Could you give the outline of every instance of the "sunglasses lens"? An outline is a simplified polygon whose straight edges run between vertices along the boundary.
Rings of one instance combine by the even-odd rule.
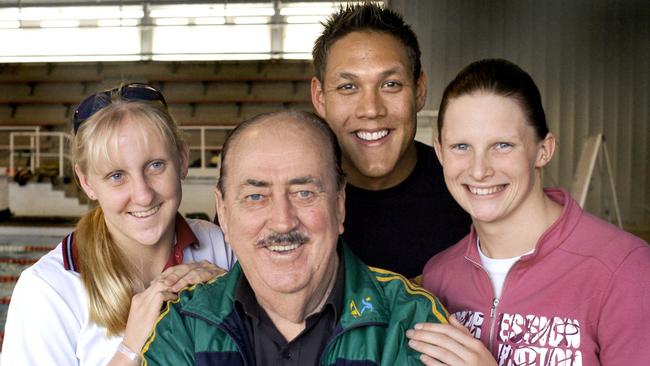
[[[164,98],[161,93],[157,90],[147,85],[141,84],[130,84],[123,87],[121,91],[122,98],[129,100],[161,101],[162,103],[166,105]]]
[[[75,111],[73,120],[74,124],[74,130],[76,134],[78,128],[83,122],[94,114],[98,111],[106,106],[110,103],[110,95],[106,92],[102,92],[90,96],[81,102]]]
[[[101,92],[90,96],[82,101],[74,112],[73,120],[73,124],[75,135],[81,124],[97,112],[111,103],[111,95],[119,89],[113,89],[115,90]],[[133,101],[137,100],[146,101],[159,101],[168,106],[162,94],[154,88],[145,84],[135,84],[127,84],[120,89],[120,97],[125,100]]]

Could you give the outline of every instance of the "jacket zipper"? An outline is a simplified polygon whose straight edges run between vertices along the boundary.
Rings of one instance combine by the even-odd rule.
[[[496,296],[492,299],[492,304],[490,310],[490,333],[489,337],[488,342],[489,351],[492,352],[494,343],[494,333],[496,322],[496,316],[498,313],[497,309],[500,302],[500,297]],[[466,261],[467,260],[483,271],[488,278],[488,281],[492,290],[492,294],[494,294],[495,290],[489,277],[489,275],[485,269],[482,265],[465,256]],[[508,278],[511,271],[516,265],[520,262],[521,258],[512,264],[505,276],[502,288],[501,295],[503,295]]]
[[[498,297],[493,298],[492,306],[490,312],[491,325],[490,328],[490,334],[488,344],[490,351],[492,351],[493,347],[494,333],[496,321],[497,308],[500,301]]]

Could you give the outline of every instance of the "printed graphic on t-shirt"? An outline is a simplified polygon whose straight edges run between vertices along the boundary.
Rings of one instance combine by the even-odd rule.
[[[500,366],[517,366],[521,365],[536,366],[582,366],[582,354],[580,350],[580,325],[577,319],[515,314],[501,313],[496,320],[497,361]],[[483,329],[485,315],[479,312],[463,311],[453,315],[466,327],[475,338],[480,339],[482,332],[490,329]]]
[[[482,334],[482,328],[484,321],[484,314],[480,312],[466,311],[462,311],[453,314],[456,319],[468,329],[475,339],[480,339]]]

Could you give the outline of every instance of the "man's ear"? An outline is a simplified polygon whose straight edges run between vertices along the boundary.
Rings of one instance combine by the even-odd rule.
[[[215,197],[215,201],[219,224],[223,232],[225,241],[229,243],[228,234],[228,218],[226,212],[225,204],[223,196],[221,192],[217,187],[214,190]]]
[[[344,230],[344,224],[346,211],[345,210],[345,203],[346,193],[345,195],[346,187],[345,181],[337,194],[337,209],[338,217],[339,235],[343,234]]]
[[[549,132],[543,140],[539,142],[536,160],[535,165],[536,168],[541,168],[547,165],[551,160],[554,154],[556,146],[556,140],[553,134]]]
[[[97,198],[95,192],[89,183],[87,175],[82,172],[81,168],[77,165],[74,166],[75,173],[77,176],[80,184],[87,197],[92,200],[96,200]]]
[[[426,103],[427,91],[427,82],[425,73],[421,72],[416,83],[416,111],[418,112],[423,109]]]
[[[324,90],[323,92],[324,87],[320,80],[314,76],[311,80],[311,97],[312,103],[317,113],[323,118],[325,118],[325,113],[326,111],[324,97]]]

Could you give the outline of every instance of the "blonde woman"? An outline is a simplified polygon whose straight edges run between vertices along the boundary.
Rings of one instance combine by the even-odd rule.
[[[216,266],[227,269],[233,265],[234,258],[218,227],[206,221],[184,219],[177,211],[181,200],[181,181],[188,172],[188,148],[181,138],[177,126],[168,112],[164,98],[158,90],[143,84],[129,84],[122,87],[90,96],[80,104],[75,113],[73,152],[74,168],[81,186],[90,199],[99,205],[80,220],[74,232],[69,235],[52,251],[22,273],[14,291],[9,308],[2,354],[2,365],[126,365],[139,364],[139,353],[164,301],[176,298],[176,293],[186,285],[208,280],[221,271]]]

